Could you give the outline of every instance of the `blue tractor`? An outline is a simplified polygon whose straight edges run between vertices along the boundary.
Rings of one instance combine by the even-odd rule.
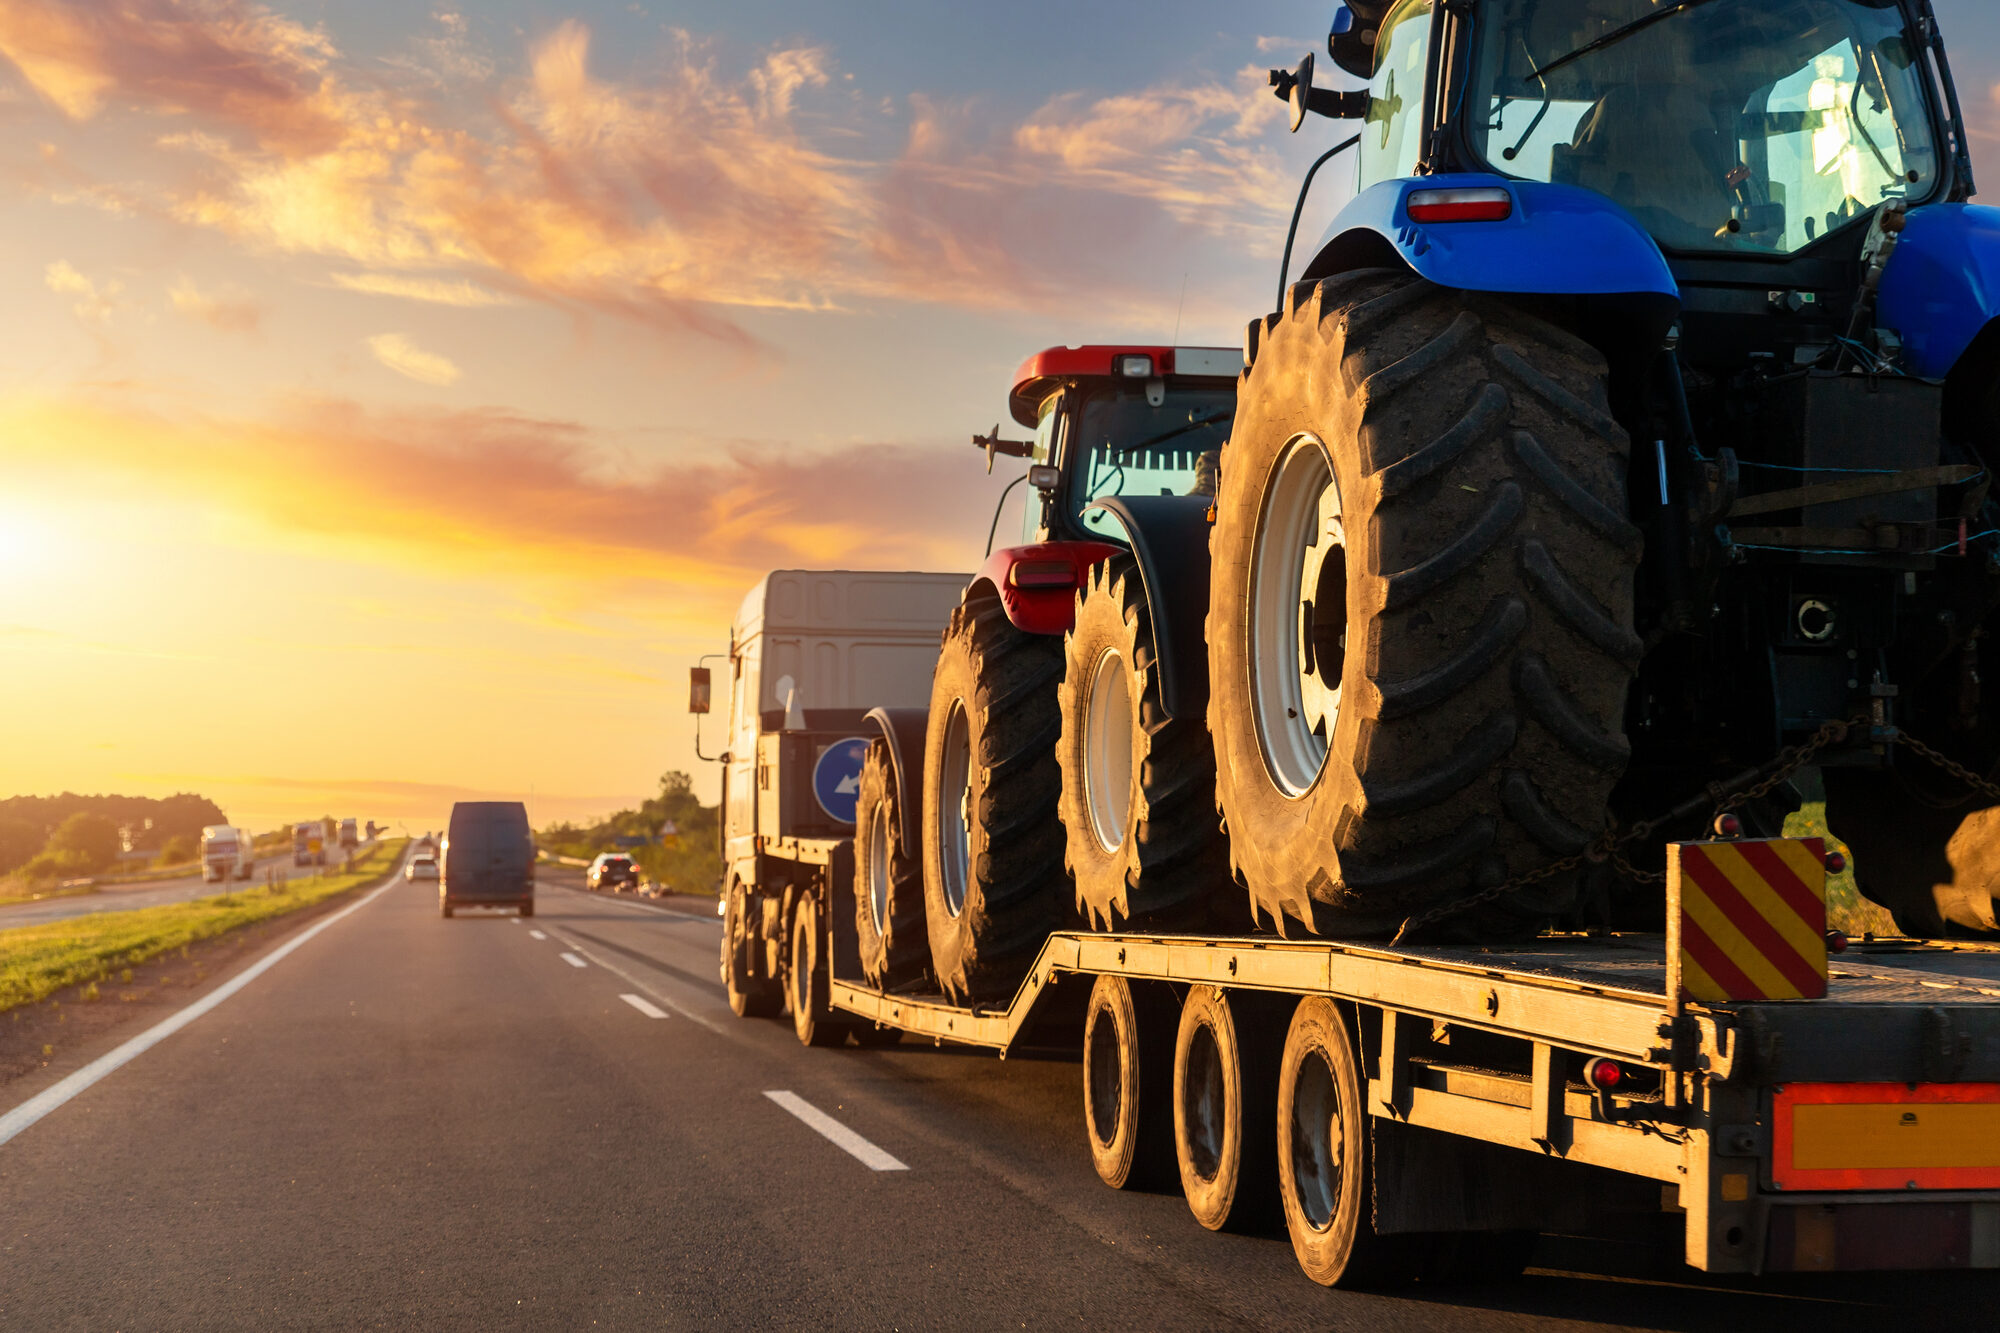
[[[1208,713],[1231,859],[1261,921],[1324,931],[1517,939],[1555,920],[1639,923],[1658,912],[1662,842],[1701,835],[1724,807],[1751,833],[1773,836],[1821,774],[1831,829],[1854,847],[1861,887],[1911,933],[1992,932],[2000,859],[2000,636],[1986,630],[2000,597],[2000,515],[1987,462],[2000,454],[2000,210],[1975,207],[1965,127],[1930,0],[1355,0],[1336,9],[1328,53],[1365,91],[1315,87],[1311,60],[1272,77],[1297,126],[1311,114],[1358,121],[1358,193],[1248,337],[1237,413],[1212,514]],[[1651,837],[1613,845],[1643,820]]]

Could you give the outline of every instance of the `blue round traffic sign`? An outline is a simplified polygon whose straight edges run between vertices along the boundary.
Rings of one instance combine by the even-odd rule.
[[[815,766],[813,777],[814,794],[821,808],[835,821],[846,824],[855,823],[860,775],[869,741],[858,737],[839,741],[822,752]]]

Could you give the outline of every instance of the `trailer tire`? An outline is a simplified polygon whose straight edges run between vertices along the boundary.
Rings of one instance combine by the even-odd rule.
[[[1286,1227],[1298,1262],[1308,1277],[1324,1286],[1360,1287],[1395,1284],[1416,1277],[1425,1243],[1417,1237],[1380,1237],[1372,1226],[1374,1184],[1364,1080],[1344,1016],[1333,999],[1314,995],[1298,1004],[1286,1034],[1278,1073],[1276,1121],[1280,1192]]]
[[[1069,892],[1063,869],[1063,839],[1058,817],[1061,777],[1054,753],[1060,727],[1056,688],[1062,672],[1061,639],[1024,632],[1011,624],[997,599],[984,596],[957,607],[945,633],[934,677],[925,746],[923,832],[925,915],[934,975],[946,995],[961,1003],[1011,995],[1047,937],[1064,924]]]
[[[1198,1223],[1209,1230],[1254,1231],[1267,1227],[1274,1218],[1277,1189],[1275,1091],[1279,1046],[1272,1038],[1272,1016],[1245,994],[1199,985],[1190,991],[1182,1008],[1176,1036],[1173,1079],[1174,1144],[1183,1193]]]
[[[1253,325],[1256,359],[1243,375],[1211,531],[1210,719],[1232,864],[1257,913],[1351,935],[1387,934],[1409,917],[1581,850],[1606,827],[1610,793],[1629,759],[1623,704],[1643,647],[1632,627],[1640,532],[1626,518],[1627,435],[1608,412],[1606,361],[1594,348],[1496,298],[1438,288],[1403,270],[1365,270],[1293,287],[1285,311]],[[1556,877],[1445,922],[1445,932],[1481,942],[1525,936],[1573,902],[1577,878]]]
[[[767,978],[758,976],[752,960],[763,956],[765,951],[760,929],[748,910],[748,895],[740,881],[731,880],[725,893],[724,929],[722,933],[720,970],[730,1008],[739,1017],[777,1017],[783,1009],[783,991]]]
[[[518,913],[520,917],[531,918],[535,915],[535,907],[533,901],[526,901],[518,905]]]
[[[856,816],[854,901],[859,960],[865,978],[879,990],[896,989],[922,980],[930,961],[921,858],[902,838],[903,799],[885,741],[871,741],[860,775]]]
[[[1142,984],[1137,991],[1122,977],[1099,974],[1091,992],[1084,1026],[1083,1065],[1085,1128],[1093,1165],[1102,1181],[1115,1189],[1148,1189],[1168,1184],[1176,1177],[1172,1107],[1175,1012],[1156,986]]]
[[[813,1047],[829,1047],[843,1045],[849,1030],[847,1023],[835,1019],[829,1001],[829,973],[817,899],[809,896],[802,899],[793,912],[787,967],[787,994],[795,1031],[802,1045]]]
[[[1215,891],[1227,874],[1227,857],[1212,810],[1216,752],[1200,717],[1167,718],[1162,707],[1159,662],[1152,648],[1151,610],[1136,559],[1123,553],[1093,566],[1077,596],[1073,628],[1064,639],[1065,673],[1058,694],[1060,717],[1061,816],[1066,838],[1065,864],[1074,880],[1077,910],[1098,930],[1118,929],[1121,918],[1133,929],[1198,930],[1207,925]]]

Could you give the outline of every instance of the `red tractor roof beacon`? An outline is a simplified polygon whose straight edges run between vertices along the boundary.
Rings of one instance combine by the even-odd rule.
[[[1242,353],[1237,348],[1086,345],[1077,347],[1053,347],[1028,357],[1017,370],[1009,400],[1012,415],[1020,425],[1035,427],[1043,403],[1066,382],[1089,378],[1122,378],[1142,381],[1169,376],[1196,376],[1234,379],[1242,369]]]

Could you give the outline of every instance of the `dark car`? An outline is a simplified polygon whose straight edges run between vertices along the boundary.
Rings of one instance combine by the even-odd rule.
[[[638,867],[630,856],[617,853],[605,853],[597,856],[587,871],[586,878],[587,887],[593,890],[636,891],[642,887],[642,877]]]
[[[456,908],[475,906],[515,907],[522,916],[534,915],[534,845],[524,805],[519,802],[459,802],[454,805],[443,845],[440,897],[441,916],[451,918]]]

